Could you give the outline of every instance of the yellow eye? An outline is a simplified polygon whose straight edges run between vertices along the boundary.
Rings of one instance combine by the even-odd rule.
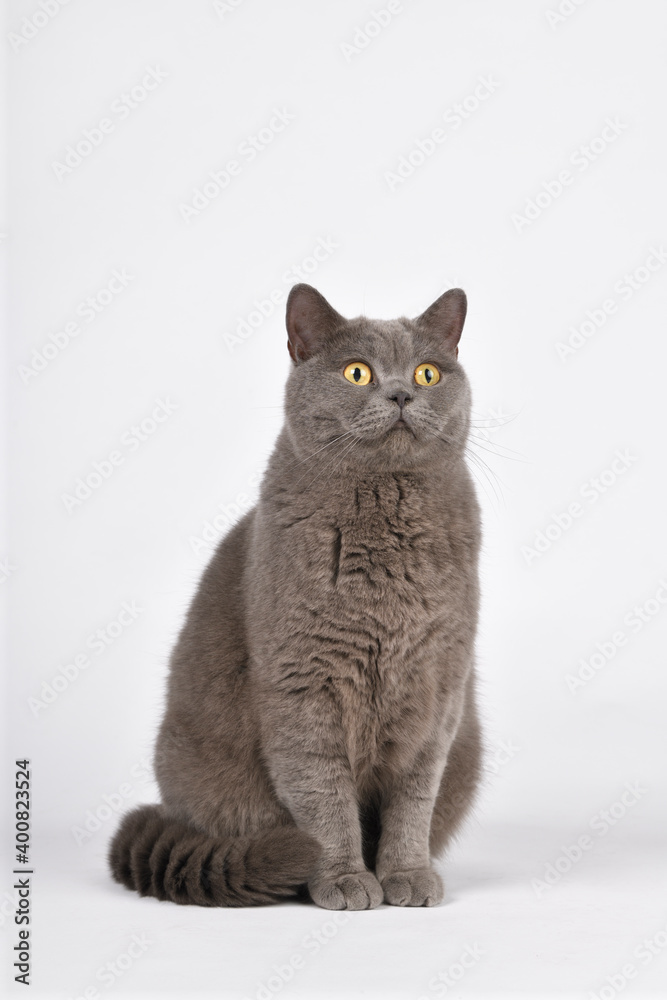
[[[423,363],[417,367],[414,373],[415,382],[419,385],[426,386],[430,386],[436,384],[440,379],[440,374],[435,365],[428,363]]]
[[[364,386],[369,384],[372,379],[372,374],[369,366],[362,362],[356,361],[347,365],[343,373],[345,378],[351,383]]]

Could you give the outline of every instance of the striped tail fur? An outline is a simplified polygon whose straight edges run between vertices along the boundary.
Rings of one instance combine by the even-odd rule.
[[[315,839],[293,827],[279,827],[249,838],[217,838],[202,834],[186,824],[168,817],[159,805],[145,805],[126,814],[111,843],[108,858],[113,879],[141,895],[182,904],[235,907],[267,904],[298,895],[300,888],[312,875],[321,850]]]

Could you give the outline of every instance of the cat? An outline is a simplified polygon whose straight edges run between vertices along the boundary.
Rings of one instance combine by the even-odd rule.
[[[442,853],[470,809],[480,777],[481,735],[475,695],[474,644],[478,613],[479,506],[464,456],[470,421],[470,384],[456,356],[468,304],[462,289],[447,290],[416,320],[344,319],[311,285],[299,284],[287,296],[286,319],[291,367],[285,394],[285,421],[263,479],[258,502],[224,537],[204,574],[171,658],[166,712],[158,735],[154,764],[163,804],[139,807],[125,816],[110,845],[109,862],[114,879],[145,896],[209,906],[257,905],[297,896],[329,909],[368,909],[385,903],[428,907],[443,900],[443,883],[431,860]]]

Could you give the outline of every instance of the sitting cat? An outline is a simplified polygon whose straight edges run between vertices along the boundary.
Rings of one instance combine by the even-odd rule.
[[[479,510],[464,455],[470,417],[470,385],[456,357],[467,306],[463,291],[450,289],[416,320],[343,319],[314,288],[303,284],[293,287],[287,302],[288,349],[293,362],[286,389],[285,422],[264,477],[259,502],[223,539],[204,574],[172,656],[166,712],[157,741],[155,768],[163,804],[143,806],[126,815],[111,844],[109,859],[114,879],[144,895],[198,905],[239,906],[266,903],[306,892],[320,907],[363,910],[380,904],[435,905],[443,898],[443,885],[430,860],[442,851],[470,808],[480,773],[480,733],[475,701],[473,650],[478,612]]]

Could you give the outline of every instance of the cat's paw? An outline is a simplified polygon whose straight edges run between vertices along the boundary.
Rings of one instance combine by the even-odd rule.
[[[442,880],[436,872],[429,868],[424,868],[407,871],[401,871],[392,873],[384,877],[381,884],[384,892],[384,901],[392,905],[403,906],[433,906],[438,904],[443,900],[444,890]]]
[[[383,902],[383,889],[373,873],[365,871],[329,877],[317,877],[307,884],[311,897],[316,904],[326,909],[339,910],[361,910],[375,908]]]

